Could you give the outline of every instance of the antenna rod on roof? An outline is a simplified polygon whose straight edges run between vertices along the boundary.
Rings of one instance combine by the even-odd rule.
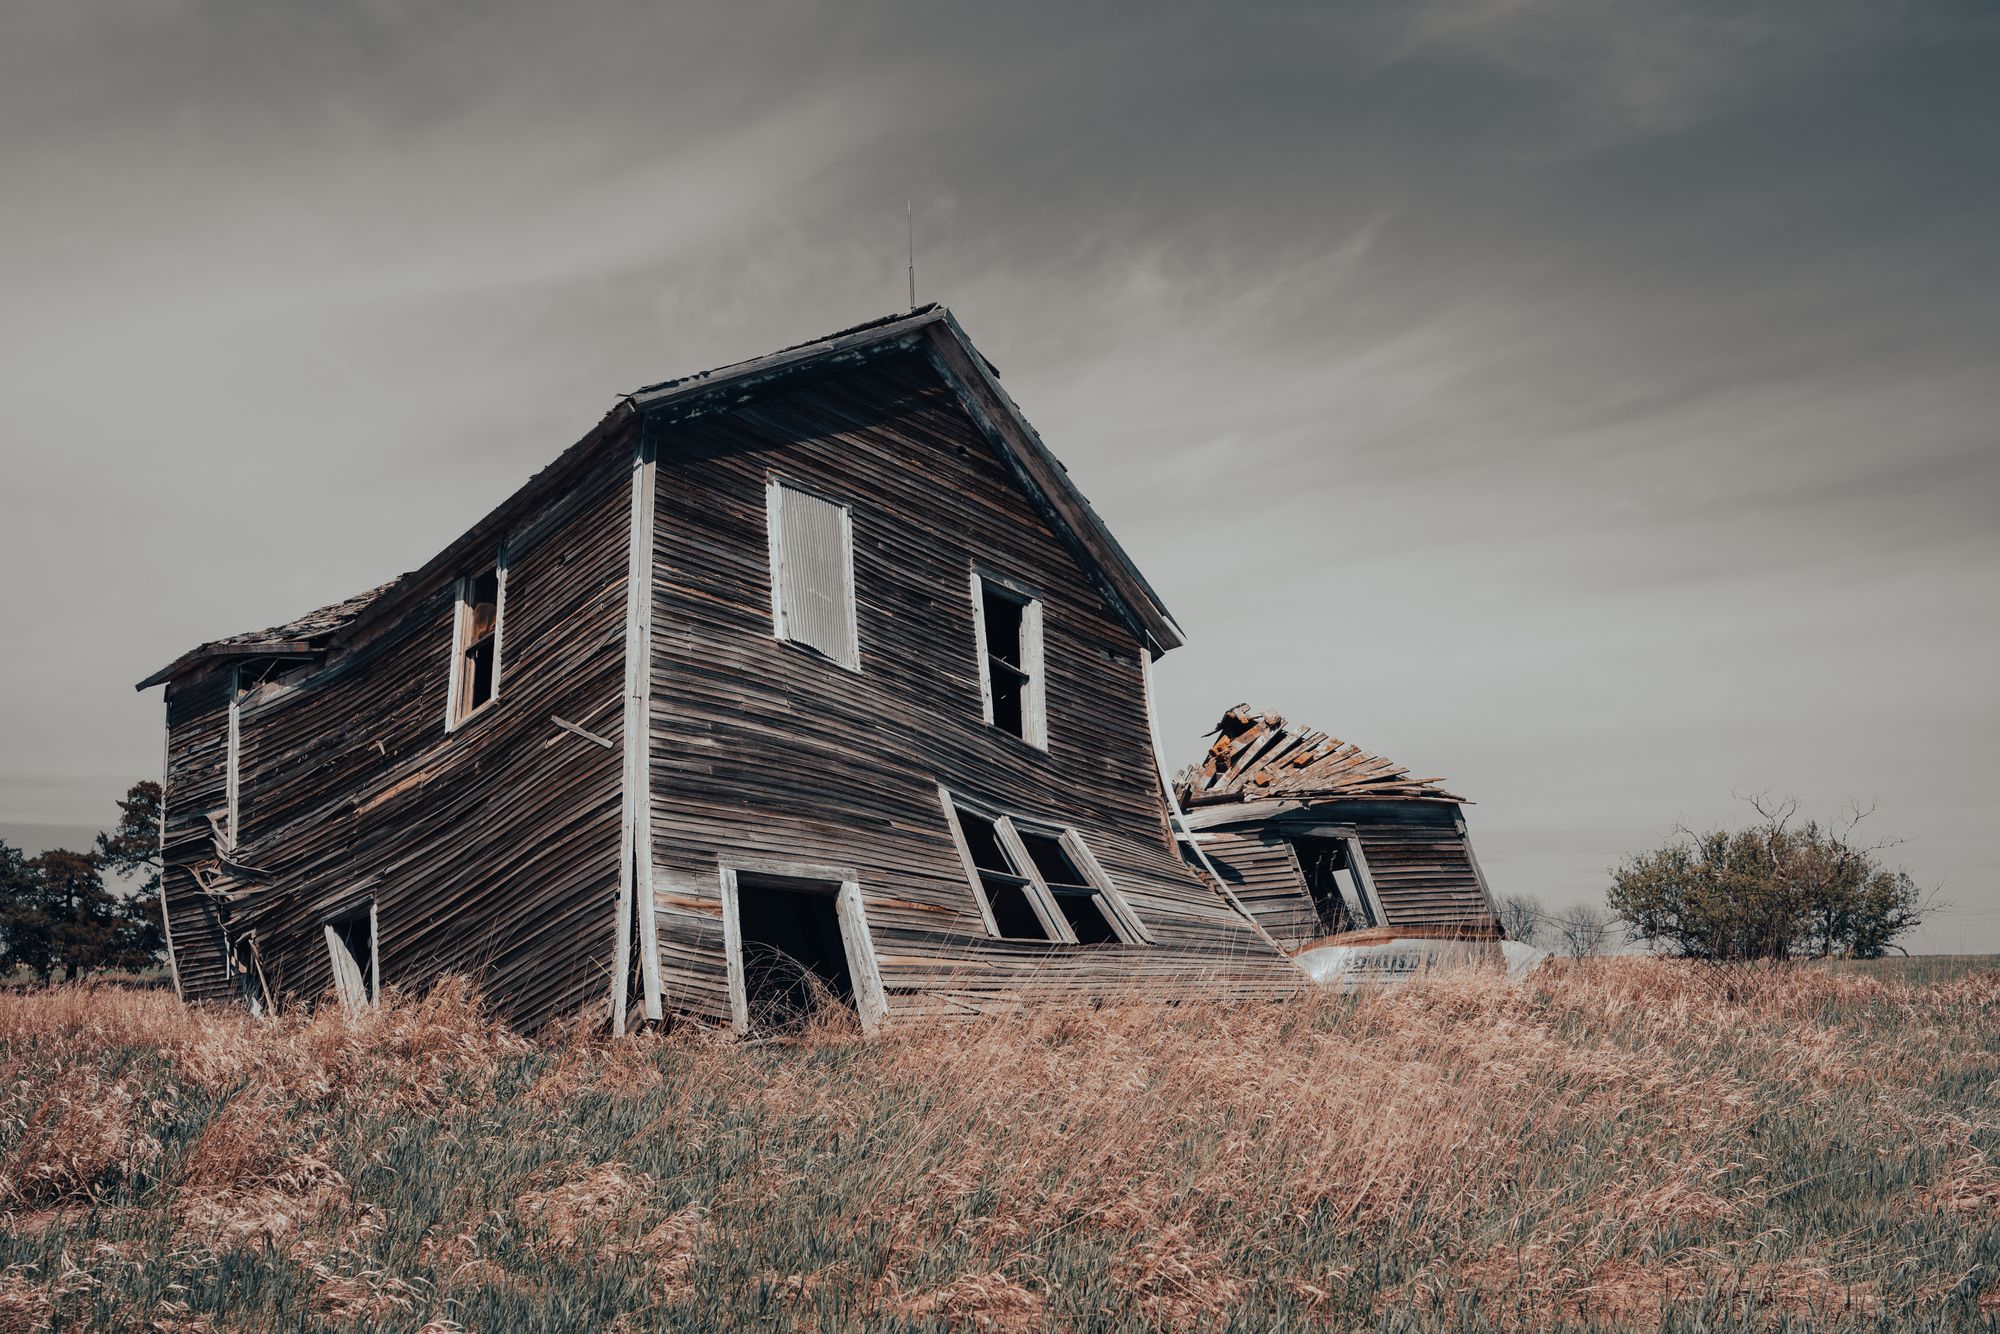
[[[906,217],[908,248],[908,267],[909,309],[913,312],[916,308],[916,289],[914,273],[913,203],[906,201]]]

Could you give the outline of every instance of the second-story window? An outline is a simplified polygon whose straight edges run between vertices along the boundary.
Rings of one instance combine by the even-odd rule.
[[[501,623],[503,608],[504,556],[493,567],[458,580],[454,624],[454,648],[448,722],[453,728],[497,696],[500,679]]]
[[[860,671],[850,512],[847,507],[773,479],[767,484],[767,514],[774,633],[778,638],[804,645],[849,670]]]
[[[1000,577],[975,571],[972,580],[977,652],[980,660],[983,716],[986,722],[1046,750],[1048,743],[1042,625],[1042,601],[1026,589]]]

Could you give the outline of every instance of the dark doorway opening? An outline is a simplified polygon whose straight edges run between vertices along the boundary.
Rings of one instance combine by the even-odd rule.
[[[374,1002],[378,998],[379,984],[376,967],[375,906],[372,899],[325,924],[324,930],[329,952],[334,989],[342,1003],[351,1009],[358,1009]]]
[[[766,1031],[794,1030],[834,1010],[855,1011],[854,987],[838,915],[838,884],[765,878],[739,873],[736,881],[743,981],[750,1027]]]
[[[1300,836],[1291,840],[1292,845],[1314,905],[1320,935],[1332,935],[1376,925],[1369,913],[1345,839]]]

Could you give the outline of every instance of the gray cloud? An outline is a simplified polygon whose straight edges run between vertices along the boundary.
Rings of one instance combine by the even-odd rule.
[[[1554,901],[1598,891],[1605,865],[1680,819],[1728,818],[1732,787],[1792,789],[1822,806],[1875,797],[1915,871],[1977,911],[2000,907],[1983,827],[1997,799],[1990,675],[2000,617],[1996,147],[1995,22],[1975,7],[1763,4],[1745,9],[1517,0],[1445,6],[915,8],[347,5],[28,3],[0,18],[0,196],[1,559],[6,562],[0,833],[35,842],[103,821],[124,782],[158,769],[158,702],[128,684],[196,640],[286,618],[419,563],[583,431],[622,389],[762,351],[896,307],[903,299],[903,201],[915,202],[922,296],[949,301],[1195,636],[1160,669],[1166,727],[1183,759],[1222,706],[1250,697],[1449,777],[1469,794],[1490,875]],[[2000,948],[2000,915],[1960,918],[1930,941]]]

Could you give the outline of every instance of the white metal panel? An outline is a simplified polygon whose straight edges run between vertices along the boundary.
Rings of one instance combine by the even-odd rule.
[[[846,668],[859,670],[850,513],[847,507],[778,482],[768,489],[773,566],[775,630],[778,636],[813,648]]]

